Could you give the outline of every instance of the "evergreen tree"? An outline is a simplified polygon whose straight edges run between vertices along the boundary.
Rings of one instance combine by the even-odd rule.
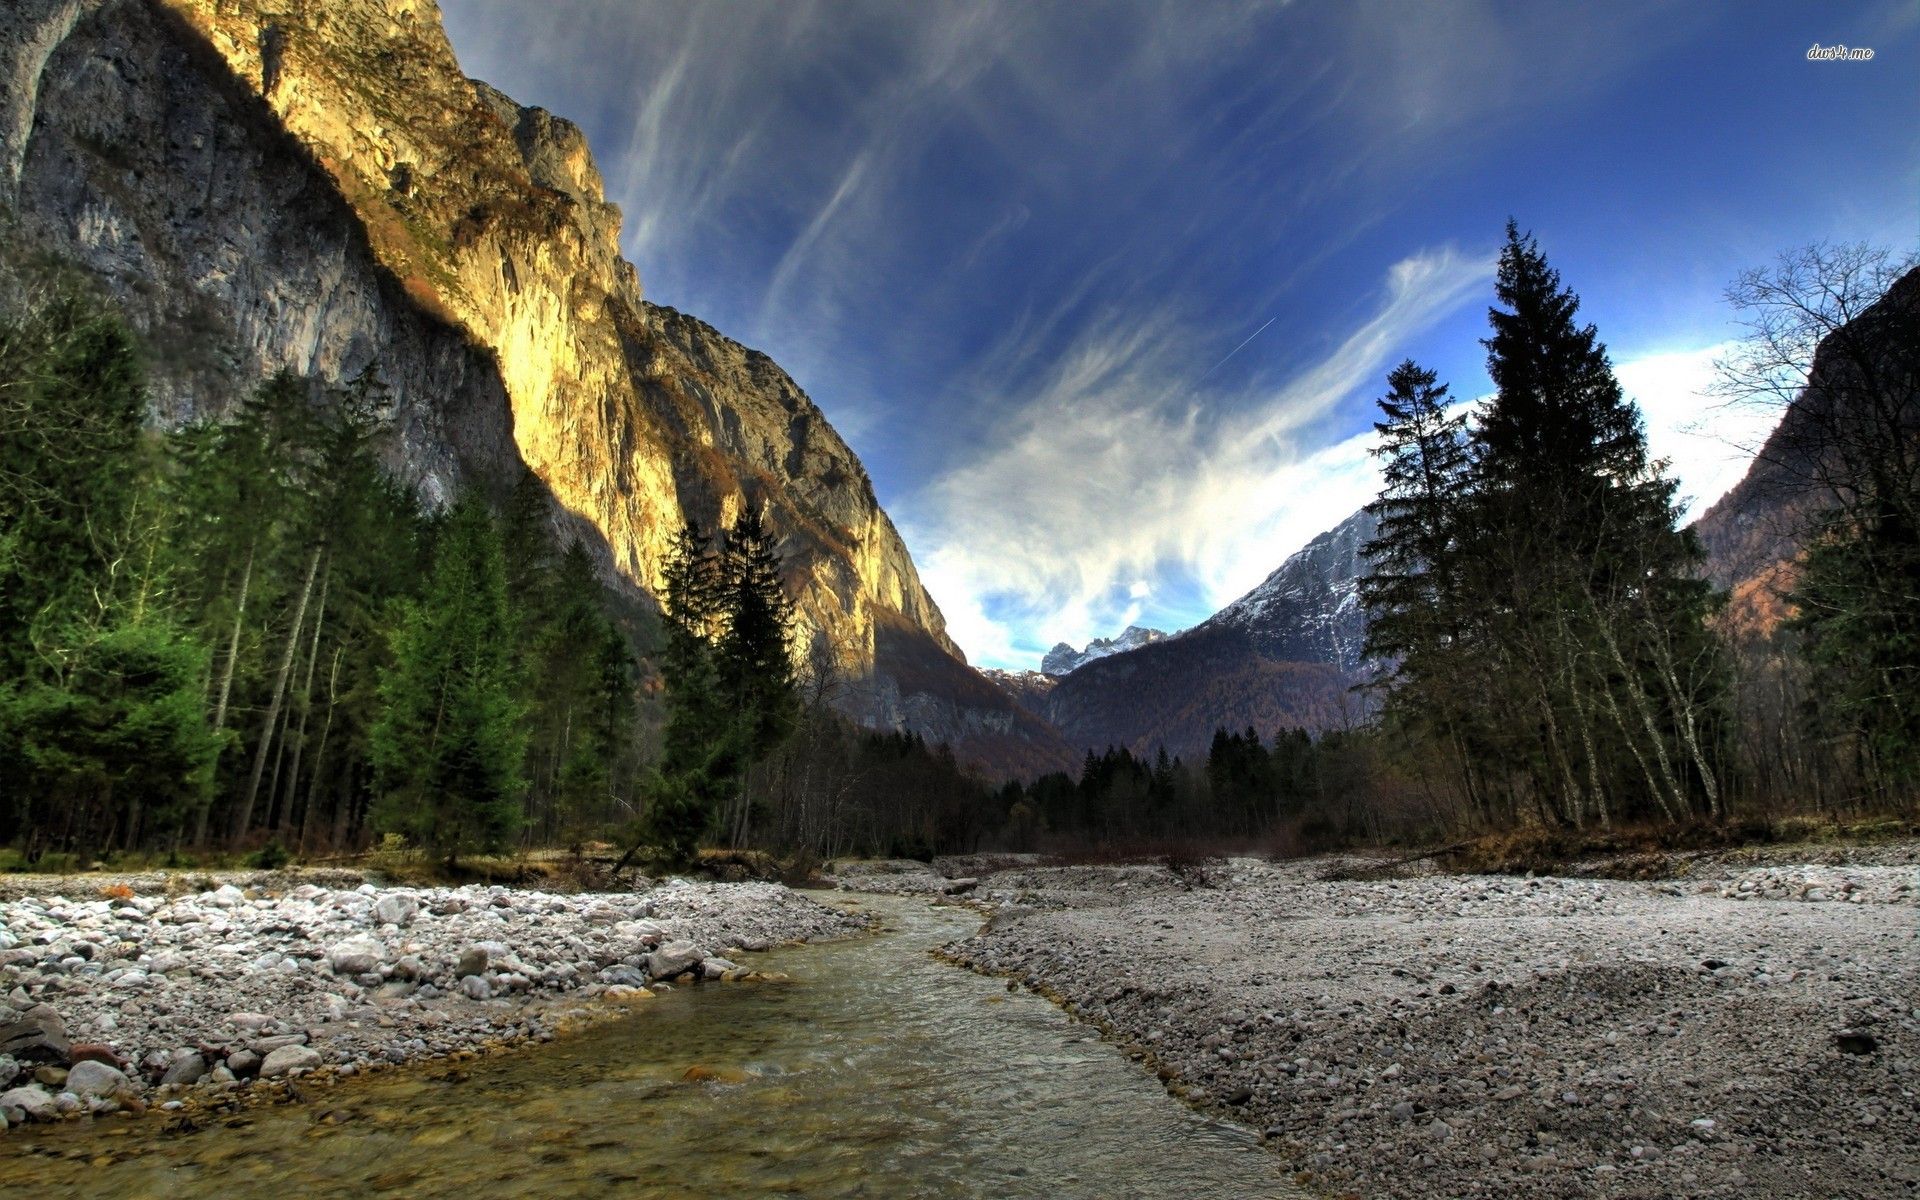
[[[144,390],[132,340],[116,312],[64,284],[38,300],[21,318],[0,324],[0,536],[0,763],[0,837],[26,833],[30,855],[43,847],[106,849],[135,844],[149,828],[168,826],[206,793],[215,743],[201,724],[199,687],[205,661],[204,647],[176,624],[151,448],[143,434]]]
[[[525,736],[499,532],[482,499],[470,493],[454,503],[438,535],[431,575],[424,596],[404,606],[391,640],[393,663],[380,680],[382,712],[371,734],[380,795],[376,823],[445,853],[451,862],[462,850],[498,848],[520,827]]]

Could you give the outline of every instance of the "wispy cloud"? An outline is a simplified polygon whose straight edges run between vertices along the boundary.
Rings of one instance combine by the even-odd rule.
[[[1050,641],[1108,634],[1135,617],[1176,624],[1203,616],[1371,495],[1374,477],[1357,416],[1393,359],[1485,282],[1485,259],[1442,247],[1378,268],[1410,247],[1489,237],[1506,207],[1432,186],[1478,169],[1504,135],[1560,116],[1701,29],[1702,12],[1631,0],[1585,14],[1572,37],[1564,13],[1472,0],[1435,9],[1383,0],[1328,6],[1242,1],[1113,0],[1103,5],[815,0],[723,5],[699,0],[550,0],[537,6],[442,0],[463,62],[473,73],[586,124],[647,291],[770,353],[806,387],[867,461],[958,641],[981,661],[1028,664]],[[1621,372],[1647,398],[1655,448],[1683,464],[1690,491],[1705,495],[1704,451],[1663,414],[1689,410],[1695,361],[1678,357]],[[1485,184],[1486,190],[1541,174],[1533,161]]]
[[[1189,582],[1188,617],[1199,617],[1246,589],[1312,534],[1344,517],[1369,497],[1373,480],[1362,439],[1316,444],[1314,424],[1337,404],[1375,382],[1406,341],[1485,288],[1492,261],[1447,247],[1417,254],[1391,268],[1377,311],[1317,362],[1285,381],[1233,397],[1192,391],[1194,329],[1170,318],[1107,321],[1075,341],[1034,394],[1020,398],[998,436],[904,505],[905,526],[924,553],[923,569],[968,650],[990,661],[1030,661],[1033,650],[1056,639],[1075,641],[1110,632],[1141,615],[1145,581],[1177,575]]]

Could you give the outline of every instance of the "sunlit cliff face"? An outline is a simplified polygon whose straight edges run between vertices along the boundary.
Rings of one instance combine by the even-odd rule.
[[[599,173],[579,128],[464,77],[431,4],[400,0],[341,0],[323,5],[267,0],[165,0],[196,28],[330,174],[365,228],[374,252],[417,303],[455,323],[494,356],[509,400],[519,454],[565,506],[602,532],[615,569],[643,586],[656,589],[670,537],[689,517],[709,525],[735,516],[748,493],[765,503],[799,593],[801,633],[845,670],[861,673],[873,665],[875,607],[900,614],[950,651],[942,620],[858,461],[816,407],[776,365],[688,317],[644,303],[637,273],[618,253],[621,212],[606,201]]]

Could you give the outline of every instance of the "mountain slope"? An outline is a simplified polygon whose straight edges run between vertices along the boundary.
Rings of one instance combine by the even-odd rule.
[[[1830,501],[1829,483],[1846,473],[1830,460],[1837,445],[1870,429],[1912,424],[1920,413],[1914,413],[1910,391],[1899,400],[1897,411],[1857,423],[1845,407],[1859,394],[1853,378],[1859,361],[1875,358],[1881,379],[1903,381],[1894,386],[1911,389],[1918,366],[1913,346],[1920,345],[1920,269],[1906,273],[1854,323],[1824,339],[1816,350],[1806,385],[1787,408],[1739,483],[1702,515],[1694,526],[1707,553],[1709,578],[1730,594],[1726,620],[1733,631],[1765,634],[1788,613],[1782,595],[1793,585],[1793,566],[1809,518]],[[1842,334],[1852,343],[1843,350]]]
[[[1294,554],[1252,591],[1193,629],[1169,639],[1087,663],[1061,679],[1044,698],[1044,712],[1076,749],[1127,746],[1137,753],[1150,753],[1162,745],[1185,756],[1203,752],[1216,728],[1256,728],[1264,737],[1281,728],[1329,729],[1353,724],[1365,714],[1364,699],[1351,690],[1362,676],[1365,623],[1356,588],[1365,566],[1359,549],[1374,536],[1376,522],[1364,509]]]
[[[689,517],[712,526],[754,501],[766,506],[797,598],[799,631],[811,657],[900,702],[863,704],[862,716],[893,724],[944,705],[962,728],[970,696],[1015,727],[1010,702],[966,666],[860,463],[808,396],[773,362],[682,313],[645,302],[636,270],[619,255],[619,218],[577,127],[464,77],[428,0],[335,0],[323,5],[280,5],[258,0],[16,0],[0,16],[0,217],[7,233],[0,260],[55,258],[80,265],[116,296],[149,346],[156,418],[166,425],[227,410],[264,375],[282,367],[317,381],[339,382],[369,371],[386,390],[394,427],[390,464],[437,503],[468,482],[499,489],[529,467],[555,497],[555,525],[586,536],[610,576],[643,594],[656,588],[669,538]],[[922,697],[890,671],[947,691]]]

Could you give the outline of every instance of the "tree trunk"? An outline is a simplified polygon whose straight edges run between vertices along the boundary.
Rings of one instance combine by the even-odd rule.
[[[255,554],[254,544],[250,544],[240,586],[240,590],[215,704],[213,723],[213,731],[217,737],[224,731],[227,712],[250,589],[250,583]],[[196,818],[194,841],[195,846],[204,846],[206,839],[207,827],[212,801],[210,797],[200,805]]]
[[[299,791],[300,772],[311,706],[312,692],[330,584],[330,557],[323,575],[306,670],[299,705],[299,722],[293,741],[293,755],[285,797],[280,805],[281,813],[277,827],[283,837],[290,835]]]
[[[249,782],[231,830],[231,837],[236,842],[244,837],[250,825],[260,786],[274,739],[273,733],[278,723],[296,651],[299,636],[304,626],[305,613],[322,555],[322,546],[316,545],[311,553],[301,592],[296,605],[292,624],[277,668],[262,739],[256,751]]]
[[[344,646],[337,646],[331,661],[325,717],[313,764],[306,802],[302,814],[299,844],[303,854],[307,852],[311,828],[318,803],[325,758],[335,711],[339,665]]]

